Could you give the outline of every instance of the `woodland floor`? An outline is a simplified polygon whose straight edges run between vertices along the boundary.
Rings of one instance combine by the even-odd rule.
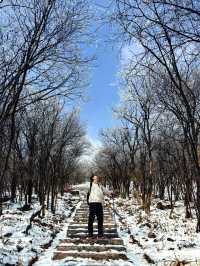
[[[200,265],[200,234],[195,232],[196,221],[193,209],[193,218],[189,219],[185,219],[185,210],[183,201],[177,201],[174,210],[173,214],[170,218],[170,208],[168,208],[169,202],[158,199],[153,199],[152,203],[150,216],[146,216],[142,210],[138,201],[133,196],[129,199],[115,198],[114,202],[108,199],[105,201],[104,210],[104,227],[106,239],[89,241],[85,239],[87,232],[87,223],[88,209],[85,199],[85,193],[89,184],[81,184],[73,188],[80,191],[80,196],[73,195],[65,192],[64,196],[59,198],[57,202],[57,209],[54,215],[50,212],[46,211],[46,216],[43,218],[36,217],[33,222],[32,226],[26,236],[25,231],[29,223],[31,215],[40,209],[36,196],[34,199],[30,211],[22,211],[18,209],[24,204],[6,202],[8,203],[4,207],[3,214],[0,218],[0,265],[4,265],[8,266],[15,265],[33,265],[37,266],[54,265],[75,265],[79,266],[88,265],[125,265],[134,265],[138,266],[149,265]],[[165,206],[164,210],[158,209],[158,203]],[[113,206],[117,213],[113,212]]]

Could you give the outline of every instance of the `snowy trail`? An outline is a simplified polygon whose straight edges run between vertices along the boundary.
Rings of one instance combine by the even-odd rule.
[[[9,206],[9,209],[5,209],[0,221],[0,265],[20,265],[27,266],[36,259],[33,266],[59,266],[63,265],[72,266],[101,266],[99,265],[112,266],[118,265],[125,266],[144,266],[151,265],[162,266],[177,265],[178,262],[188,262],[187,265],[194,266],[200,265],[200,234],[195,233],[196,218],[190,219],[185,219],[184,214],[184,202],[180,201],[176,202],[173,219],[169,217],[170,209],[161,210],[156,206],[162,200],[158,199],[153,199],[151,209],[151,215],[147,216],[141,208],[141,206],[133,196],[129,199],[115,198],[114,203],[106,199],[106,206],[104,206],[104,227],[107,238],[90,242],[83,237],[87,235],[88,207],[85,201],[88,184],[82,184],[74,186],[74,190],[79,190],[81,195],[74,195],[73,191],[58,198],[58,201],[56,214],[47,211],[46,216],[42,218],[36,217],[34,220],[28,235],[24,233],[32,214],[38,210],[39,206],[37,199],[33,201],[32,207],[29,211],[23,212],[17,209],[24,203],[16,203]],[[97,224],[95,221],[94,228],[94,233],[97,234]],[[145,256],[146,255],[155,262],[151,264]],[[168,202],[163,200],[162,204],[167,206]],[[118,215],[112,211],[113,205]]]
[[[48,265],[46,262],[48,261],[47,257],[51,257],[52,254],[59,242],[59,239],[62,239],[64,235],[66,235],[67,228],[75,212],[74,209],[79,206],[80,197],[71,196],[71,193],[66,193],[62,196],[59,196],[57,200],[57,209],[55,215],[46,209],[46,213],[44,217],[35,217],[27,235],[25,232],[27,227],[30,223],[30,217],[41,208],[38,202],[36,195],[33,195],[31,209],[23,212],[20,208],[24,205],[24,201],[18,202],[16,203],[8,202],[7,207],[4,207],[3,214],[0,218],[0,265],[5,266],[5,265],[10,266],[21,265],[25,266],[32,265],[32,263],[40,258],[44,260],[47,259],[43,265]]]
[[[73,188],[80,191],[80,199],[82,199],[77,205],[75,210],[69,222],[64,225],[62,232],[59,233],[51,247],[47,250],[39,257],[38,261],[34,263],[34,266],[47,266],[45,265],[58,266],[64,265],[71,266],[82,266],[86,265],[97,266],[103,265],[108,266],[115,266],[120,264],[124,266],[130,266],[134,265],[128,258],[126,255],[126,249],[123,244],[123,240],[118,235],[116,222],[114,220],[110,208],[104,206],[104,231],[105,239],[95,239],[92,241],[85,238],[87,234],[88,206],[85,200],[85,193],[89,184],[84,184],[84,186],[78,186]],[[97,220],[94,223],[94,235],[97,234]]]
[[[67,238],[61,241],[57,249],[54,253],[53,259],[58,261],[64,259],[63,265],[118,265],[120,264],[126,266],[133,265],[128,259],[126,255],[126,248],[124,247],[122,239],[119,238],[116,226],[116,224],[113,219],[112,214],[108,208],[104,208],[104,234],[107,238],[96,240],[98,239],[90,240],[86,239],[87,231],[88,207],[86,202],[82,202],[81,206],[77,209],[73,220],[70,224],[68,228],[67,234]],[[95,221],[94,228],[94,235],[97,234],[97,224]]]
[[[126,199],[119,198],[115,199],[115,208],[120,216],[116,215],[116,218],[119,230],[118,231],[119,235],[123,240],[127,250],[127,255],[136,266],[156,265],[157,266],[175,266],[179,265],[198,266],[200,265],[200,235],[195,232],[196,219],[185,219],[184,214],[185,216],[184,202],[180,201],[176,203],[173,218],[170,218],[170,209],[161,210],[157,207],[157,203],[162,201],[159,199],[152,199],[151,213],[149,216],[145,214],[137,200],[134,198]],[[162,205],[169,205],[168,201],[163,200]],[[150,258],[152,262],[148,262]]]

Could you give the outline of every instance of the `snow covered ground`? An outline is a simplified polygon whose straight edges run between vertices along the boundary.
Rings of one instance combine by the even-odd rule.
[[[31,206],[31,210],[27,211],[21,211],[17,208],[22,207],[23,203],[20,204],[16,203],[10,203],[9,208],[3,210],[3,214],[0,218],[0,265],[20,265],[27,266],[31,260],[41,255],[52,242],[52,246],[56,246],[56,240],[63,235],[65,237],[65,232],[68,225],[70,221],[69,217],[72,211],[76,204],[71,201],[71,193],[65,193],[64,196],[59,198],[57,203],[58,207],[54,216],[51,212],[46,211],[46,215],[42,219],[38,217],[35,218],[31,228],[27,236],[24,232],[29,224],[31,215],[39,210],[40,206],[36,200]]]
[[[115,201],[114,207],[123,218],[122,220],[115,213],[115,218],[119,228],[118,232],[120,236],[123,239],[127,249],[128,255],[136,266],[150,265],[154,263],[156,265],[178,265],[176,261],[184,261],[190,263],[186,265],[200,265],[200,233],[195,233],[196,223],[196,219],[186,219],[184,205],[183,201],[176,202],[173,218],[169,218],[171,209],[160,210],[156,207],[158,202],[162,202],[158,199],[154,199],[152,202],[151,212],[150,216],[145,215],[135,198],[130,200],[118,198]],[[162,201],[166,206],[170,202]],[[110,202],[112,206],[114,202]],[[195,212],[193,216],[195,218]]]
[[[144,212],[141,208],[141,206],[135,198],[129,200],[120,198],[116,198],[114,201],[114,206],[120,215],[124,218],[122,223],[117,215],[114,216],[118,225],[118,233],[123,240],[127,250],[129,258],[133,261],[136,266],[150,265],[151,264],[148,258],[157,265],[169,265],[174,262],[174,265],[178,261],[190,262],[186,265],[200,265],[200,234],[195,232],[197,220],[193,209],[193,219],[185,219],[185,209],[183,200],[176,202],[174,212],[171,220],[170,215],[171,209],[161,210],[156,207],[158,202],[162,202],[165,206],[169,204],[169,202],[158,199],[153,199],[152,203],[150,216],[146,216]],[[89,188],[89,181],[88,183],[77,185],[76,188],[84,192]],[[111,199],[110,204],[113,208],[113,202]]]
[[[122,218],[113,213],[114,218],[118,225],[118,231],[119,235],[124,241],[125,246],[127,249],[127,255],[135,266],[157,265],[161,266],[168,265],[182,265],[175,262],[180,261],[190,262],[186,265],[200,265],[200,234],[195,233],[196,223],[195,212],[192,219],[186,219],[184,205],[183,201],[176,202],[172,219],[169,218],[171,209],[162,210],[157,208],[157,203],[162,202],[158,199],[153,199],[152,203],[150,216],[146,216],[135,198],[129,199],[115,198],[114,207]],[[0,265],[5,265],[9,266],[13,265],[28,266],[31,258],[36,258],[35,266],[66,265],[71,266],[98,265],[113,266],[117,265],[126,266],[126,262],[120,261],[113,262],[106,261],[96,262],[86,259],[82,259],[79,264],[77,261],[65,262],[65,260],[57,261],[52,261],[53,254],[61,239],[65,239],[68,226],[70,222],[75,214],[74,207],[79,208],[81,202],[77,204],[78,200],[74,202],[70,193],[66,193],[58,199],[57,210],[55,215],[48,211],[43,219],[36,217],[27,237],[24,232],[27,227],[31,215],[41,208],[35,199],[31,211],[21,211],[17,209],[24,204],[10,204],[8,209],[4,209],[3,214],[0,218]],[[84,199],[89,183],[73,186],[80,191],[81,198]],[[113,207],[113,201],[110,199],[110,206]],[[165,206],[170,203],[162,201]]]

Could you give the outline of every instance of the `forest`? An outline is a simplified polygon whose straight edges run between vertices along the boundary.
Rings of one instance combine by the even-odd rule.
[[[123,200],[133,197],[139,201],[142,209],[146,215],[150,216],[153,199],[165,200],[169,202],[171,218],[177,202],[184,201],[184,217],[195,221],[195,233],[200,233],[200,58],[200,2],[196,0],[109,0],[101,1],[71,0],[1,0],[0,5],[0,218],[7,209],[7,204],[22,204],[21,210],[29,211],[36,196],[40,215],[44,219],[46,210],[55,215],[59,197],[63,197],[67,187],[85,182],[93,172],[105,177],[104,184],[114,191]],[[101,146],[96,152],[91,163],[81,159],[92,146],[87,137],[87,124],[80,119],[79,101],[85,101],[95,58],[95,54],[88,52],[90,45],[95,45],[95,32],[105,24],[111,29],[107,45],[115,45],[119,47],[128,47],[129,53],[128,59],[122,63],[118,74],[119,80],[117,89],[120,95],[120,102],[111,107],[114,119],[119,121],[118,126],[101,128],[99,135]]]

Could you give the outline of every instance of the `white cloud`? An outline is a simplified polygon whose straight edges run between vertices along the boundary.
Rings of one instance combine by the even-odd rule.
[[[130,61],[133,55],[132,52],[132,48],[134,47],[127,45],[123,47],[121,51],[121,64],[124,65],[128,64]]]
[[[133,58],[134,57],[138,55],[139,55],[144,52],[144,49],[139,42],[135,41],[135,42],[128,45],[128,44],[122,47],[121,52],[121,62],[122,68],[125,64],[126,66]]]
[[[87,135],[86,138],[91,145],[88,149],[85,154],[82,155],[80,160],[83,162],[87,162],[88,164],[92,163],[93,160],[98,152],[101,148],[102,147],[102,143],[97,139],[92,138],[91,136]]]

